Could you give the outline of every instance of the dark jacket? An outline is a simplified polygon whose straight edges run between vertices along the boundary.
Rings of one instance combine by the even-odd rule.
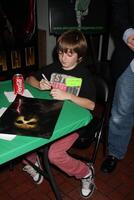
[[[112,56],[111,63],[111,68],[112,78],[115,80],[122,74],[134,57],[134,52],[128,48],[128,47],[123,40],[122,41],[124,31],[128,29],[129,28],[134,28],[134,0],[111,0],[112,4],[112,29],[113,37],[115,41],[115,50]]]

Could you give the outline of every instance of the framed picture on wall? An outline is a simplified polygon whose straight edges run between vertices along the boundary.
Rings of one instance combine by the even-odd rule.
[[[93,33],[97,31],[103,32],[107,24],[107,1],[105,0],[95,0],[83,1],[81,4],[81,1],[75,0],[66,0],[62,1],[58,0],[50,0],[48,1],[49,17],[49,22],[50,34],[59,34],[67,30],[71,29],[75,29],[77,28],[81,30],[85,33],[89,33],[89,32]]]

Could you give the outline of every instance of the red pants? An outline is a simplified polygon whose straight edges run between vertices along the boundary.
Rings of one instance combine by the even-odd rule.
[[[79,136],[78,133],[73,133],[59,140],[58,140],[51,145],[49,149],[48,156],[49,159],[51,163],[55,165],[66,173],[70,176],[74,176],[79,179],[84,177],[85,176],[89,173],[89,168],[86,164],[79,160],[72,158],[67,152],[74,143]],[[34,153],[26,157],[32,162],[35,163],[36,161],[36,154]]]

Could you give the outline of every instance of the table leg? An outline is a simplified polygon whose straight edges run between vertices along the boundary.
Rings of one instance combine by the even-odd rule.
[[[49,181],[50,185],[51,185],[56,197],[56,200],[62,200],[62,199],[59,189],[52,173],[48,157],[48,151],[49,147],[47,146],[46,146],[41,150],[40,155],[40,156],[42,160],[43,169],[45,170],[42,170],[47,172],[47,177]]]
[[[44,178],[48,180],[51,186],[56,198],[56,200],[62,200],[62,199],[59,189],[52,173],[48,157],[48,154],[49,146],[46,146],[41,149],[37,151],[38,156],[41,158],[42,169],[41,169],[33,164],[31,161],[26,158],[25,159],[30,165],[42,175],[43,175]]]

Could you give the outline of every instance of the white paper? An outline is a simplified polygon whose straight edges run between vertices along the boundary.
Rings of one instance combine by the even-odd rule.
[[[9,92],[5,91],[4,93],[7,98],[9,102],[13,102],[16,96],[13,91],[11,92],[7,91]],[[29,90],[25,89],[24,92],[25,93],[21,96],[29,97],[33,97]]]
[[[17,135],[8,134],[0,133],[0,139],[8,140],[9,141],[13,140],[16,136]]]
[[[4,113],[7,108],[8,107],[4,107],[0,108],[0,117],[1,117],[3,113]]]
[[[13,135],[9,134],[0,133],[0,139],[8,140],[9,141],[13,140],[16,136],[17,135]],[[1,108],[0,109],[0,116],[1,118],[2,114],[6,111],[7,107],[3,107]]]

